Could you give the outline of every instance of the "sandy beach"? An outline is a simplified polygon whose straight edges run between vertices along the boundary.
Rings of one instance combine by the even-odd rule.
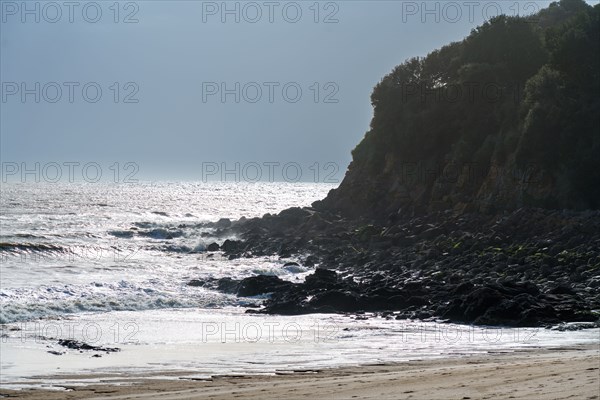
[[[185,377],[194,371],[171,372],[157,376],[80,376],[71,378],[97,378],[100,384],[67,387],[67,391],[37,389],[20,391],[0,390],[0,395],[31,399],[77,399],[84,398],[107,399],[233,399],[300,399],[307,398],[340,399],[534,399],[600,399],[600,348],[593,346],[532,350],[460,358],[416,361],[393,365],[377,365],[279,374],[275,376],[217,376],[210,380],[195,380]]]

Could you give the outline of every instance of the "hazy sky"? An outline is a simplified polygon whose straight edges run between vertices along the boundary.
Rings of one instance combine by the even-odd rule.
[[[218,2],[180,1],[88,2],[1,1],[1,156],[3,164],[32,166],[36,163],[95,162],[106,172],[113,163],[135,162],[139,167],[138,178],[200,179],[209,168],[235,168],[235,163],[261,165],[263,176],[269,171],[264,162],[279,162],[271,167],[277,174],[286,163],[299,163],[305,181],[315,174],[309,167],[318,161],[322,175],[334,171],[329,162],[339,165],[338,177],[342,176],[351,158],[350,153],[368,128],[372,113],[369,96],[374,85],[395,66],[411,56],[422,56],[446,43],[462,39],[488,16],[501,12],[527,14],[550,2],[482,1],[435,2],[377,1]]]

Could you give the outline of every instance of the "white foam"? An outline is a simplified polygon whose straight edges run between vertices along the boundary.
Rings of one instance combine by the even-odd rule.
[[[3,354],[2,385],[30,384],[28,377],[53,374],[120,374],[124,372],[153,373],[178,370],[193,371],[194,375],[247,374],[324,368],[365,364],[396,362],[419,359],[460,356],[490,352],[509,352],[525,348],[597,343],[599,329],[565,332],[543,329],[482,328],[429,322],[387,320],[380,318],[357,320],[338,315],[272,316],[243,314],[243,309],[228,307],[220,310],[193,309],[159,310],[136,312],[114,312],[99,314],[79,314],[68,319],[16,325],[21,331],[6,331],[10,338],[4,338],[1,349]],[[58,337],[82,340],[90,344],[121,347],[122,352],[105,354],[98,358],[91,357],[97,352],[81,352],[62,348],[57,343]],[[47,353],[48,350],[65,352],[59,356]],[[46,384],[53,380],[42,379]]]

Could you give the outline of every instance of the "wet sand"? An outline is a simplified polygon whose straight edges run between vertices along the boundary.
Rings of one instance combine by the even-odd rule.
[[[331,399],[516,399],[600,399],[600,347],[596,346],[532,350],[458,358],[417,361],[391,365],[376,365],[279,374],[275,376],[217,376],[209,380],[198,380],[190,379],[194,371],[169,372],[156,376],[121,375],[61,377],[61,379],[74,379],[97,378],[99,383],[82,386],[67,386],[67,391],[33,389],[16,391],[0,389],[0,394],[29,399],[78,399],[82,398],[111,399],[302,399],[310,398]],[[50,382],[54,378],[45,378],[43,382]]]

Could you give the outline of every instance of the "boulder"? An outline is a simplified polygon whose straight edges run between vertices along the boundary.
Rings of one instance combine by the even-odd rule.
[[[356,311],[359,307],[359,299],[356,293],[348,291],[336,290],[331,290],[329,291],[325,291],[317,294],[309,301],[309,305],[316,308],[326,307],[336,312],[347,312]]]
[[[240,247],[241,242],[234,240],[227,239],[223,244],[222,243],[221,249],[227,253],[233,253],[237,251],[241,246]]]
[[[207,246],[207,251],[214,252],[219,250],[220,248],[220,247],[216,242],[215,244],[214,242]]]
[[[553,294],[563,294],[576,295],[576,291],[570,286],[566,284],[559,284],[548,291],[548,293]]]
[[[282,211],[278,215],[279,219],[287,225],[292,224],[298,224],[302,222],[311,215],[311,212],[303,208],[295,207],[291,207],[293,208],[286,209]]]
[[[230,219],[226,218],[221,218],[216,222],[214,226],[219,229],[223,229],[231,227],[232,223]]]
[[[246,297],[286,290],[293,284],[291,282],[285,281],[275,276],[263,275],[259,275],[243,279],[239,284],[237,291],[238,296]]]
[[[313,274],[307,276],[304,284],[305,288],[310,290],[319,289],[326,289],[331,288],[335,286],[338,280],[337,273],[334,271],[321,268],[317,268]]]
[[[196,279],[191,279],[187,284],[188,286],[197,287],[202,287],[205,285],[205,281]]]
[[[232,294],[238,293],[237,292],[240,282],[229,277],[225,277],[218,280],[216,289],[222,292]]]

